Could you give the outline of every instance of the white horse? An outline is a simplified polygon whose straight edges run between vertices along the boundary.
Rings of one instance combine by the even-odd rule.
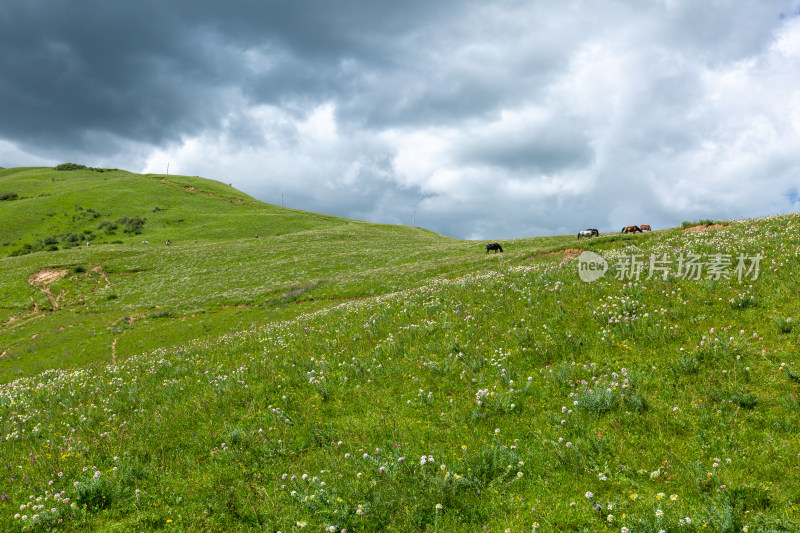
[[[594,236],[598,236],[599,238],[599,231],[596,229],[588,229],[586,230],[580,231],[577,236],[579,240],[583,237],[590,238]]]

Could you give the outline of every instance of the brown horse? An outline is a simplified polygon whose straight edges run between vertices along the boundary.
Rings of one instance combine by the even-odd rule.
[[[644,224],[639,226],[642,231],[652,231],[650,225],[648,225]]]
[[[631,233],[642,232],[642,229],[638,226],[626,226],[628,227],[624,227],[621,231],[621,233]]]
[[[488,244],[486,246],[486,253],[488,254],[489,251],[492,250],[496,253],[497,253],[498,249],[502,254],[503,250],[500,244],[495,242],[496,243]]]

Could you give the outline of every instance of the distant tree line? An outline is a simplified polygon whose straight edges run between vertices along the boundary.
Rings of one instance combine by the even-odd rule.
[[[55,170],[61,171],[84,170],[88,170],[98,172],[103,172],[113,170],[111,169],[98,168],[92,167],[88,167],[84,165],[73,163],[65,163],[55,166]]]

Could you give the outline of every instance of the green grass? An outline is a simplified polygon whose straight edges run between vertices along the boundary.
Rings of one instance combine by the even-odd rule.
[[[344,222],[285,234],[190,242],[179,236],[172,247],[108,244],[3,258],[3,336],[15,341],[16,359],[2,358],[8,382],[0,387],[0,464],[5,468],[0,524],[2,531],[493,531],[772,531],[792,532],[800,530],[800,445],[796,437],[800,424],[797,316],[797,214],[733,222],[716,231],[683,233],[679,227],[643,235],[575,241],[574,236],[503,241],[504,254],[483,254],[482,243],[458,241],[411,228]],[[687,257],[730,254],[733,274],[737,256],[763,255],[757,280],[753,272],[728,278],[646,277],[650,257],[667,258],[674,273]],[[634,253],[646,264],[638,280],[611,273],[593,283],[582,283],[573,254],[547,253],[581,246],[600,254],[615,268]],[[30,296],[44,309],[51,300],[26,282],[30,274],[59,265],[71,273],[49,287],[60,307],[33,313]]]

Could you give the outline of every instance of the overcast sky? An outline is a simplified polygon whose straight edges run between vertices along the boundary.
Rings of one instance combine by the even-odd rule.
[[[135,171],[193,175],[220,180],[269,203],[368,221],[416,225],[458,238],[495,239],[574,233],[588,227],[617,232],[624,225],[648,223],[655,228],[679,225],[684,220],[741,218],[798,211],[800,178],[800,0],[553,0],[549,1],[369,0],[141,0],[126,2],[103,0],[3,0],[0,11],[0,167],[51,165],[67,161]]]

